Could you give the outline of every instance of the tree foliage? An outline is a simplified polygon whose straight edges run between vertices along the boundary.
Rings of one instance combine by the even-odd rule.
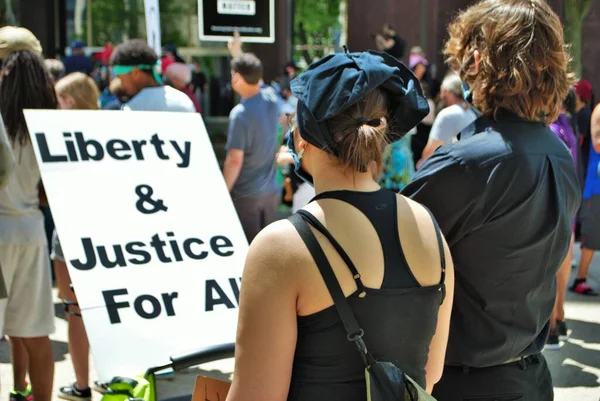
[[[143,0],[92,0],[92,20],[93,46],[101,46],[108,42],[119,43],[128,38],[142,38],[145,31],[145,17]],[[186,44],[180,28],[181,22],[190,12],[195,13],[195,9],[190,9],[195,2],[183,2],[179,0],[159,0],[161,27],[161,37],[162,43],[170,43],[181,46]],[[87,25],[87,19],[82,34],[81,39],[86,39]],[[90,0],[86,0],[88,5]]]
[[[591,10],[592,0],[564,0],[565,20],[564,35],[565,33],[565,41],[570,45],[571,63],[571,68],[579,78],[582,74],[582,33],[584,20]]]
[[[88,45],[97,46],[101,46],[108,42],[119,43],[125,38],[134,38],[138,36],[139,27],[138,20],[138,4],[136,0],[92,0],[92,42]],[[83,11],[86,13],[84,17],[85,23],[81,39],[87,39],[87,11]],[[90,5],[90,0],[87,0],[86,7]]]
[[[301,54],[308,63],[314,58],[321,57],[324,55],[325,49],[333,47],[333,40],[335,31],[340,29],[339,17],[341,0],[294,0],[294,45],[298,45],[302,47]]]

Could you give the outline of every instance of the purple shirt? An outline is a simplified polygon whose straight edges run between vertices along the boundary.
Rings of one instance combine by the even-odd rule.
[[[577,147],[576,138],[571,125],[568,118],[565,114],[560,114],[557,120],[549,125],[549,127],[559,139],[565,143],[571,153],[575,166],[577,168]]]

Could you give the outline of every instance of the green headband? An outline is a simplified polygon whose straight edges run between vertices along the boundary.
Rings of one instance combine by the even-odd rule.
[[[129,66],[121,65],[112,65],[112,71],[115,77],[122,75],[127,74],[131,72],[136,68],[142,70],[151,71],[155,80],[159,83],[162,83],[162,77],[158,74],[157,70],[160,65],[160,60],[154,66],[146,64],[133,65]]]

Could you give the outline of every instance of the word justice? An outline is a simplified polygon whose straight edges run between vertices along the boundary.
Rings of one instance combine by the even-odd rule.
[[[167,263],[180,262],[184,260],[184,255],[190,260],[201,260],[209,257],[209,251],[219,257],[228,257],[234,254],[233,245],[229,238],[219,235],[211,237],[208,244],[198,238],[189,238],[180,243],[175,237],[174,232],[166,232],[167,240],[163,240],[158,233],[153,235],[149,243],[138,241],[129,242],[124,245],[118,244],[107,246],[94,244],[91,238],[82,238],[81,242],[85,257],[70,260],[70,265],[79,270],[86,271],[95,268],[98,264],[106,268],[123,267],[129,265],[143,265],[153,262],[156,257],[160,263]],[[112,247],[111,252],[106,249]]]
[[[47,163],[100,161],[109,158],[119,161],[127,160],[134,158],[139,161],[144,160],[149,152],[161,160],[178,159],[177,166],[184,169],[190,165],[191,142],[185,141],[181,144],[173,140],[167,142],[163,140],[156,133],[147,140],[138,140],[108,139],[105,144],[93,139],[85,139],[83,132],[64,132],[63,137],[65,150],[50,149],[45,133],[36,133],[35,135],[41,159]]]

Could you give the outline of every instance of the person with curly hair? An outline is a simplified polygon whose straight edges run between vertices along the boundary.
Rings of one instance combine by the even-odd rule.
[[[547,363],[541,353],[550,330],[550,318],[556,298],[555,276],[569,249],[573,219],[580,204],[581,196],[577,174],[569,150],[548,127],[559,115],[571,83],[561,21],[546,2],[541,0],[482,0],[464,11],[449,25],[449,37],[444,52],[449,63],[467,86],[466,95],[481,116],[475,123],[475,134],[439,149],[424,163],[404,193],[428,207],[436,217],[449,244],[456,268],[456,288],[444,374],[432,393],[440,401],[480,399],[521,399],[529,401],[553,401],[553,385]]]

